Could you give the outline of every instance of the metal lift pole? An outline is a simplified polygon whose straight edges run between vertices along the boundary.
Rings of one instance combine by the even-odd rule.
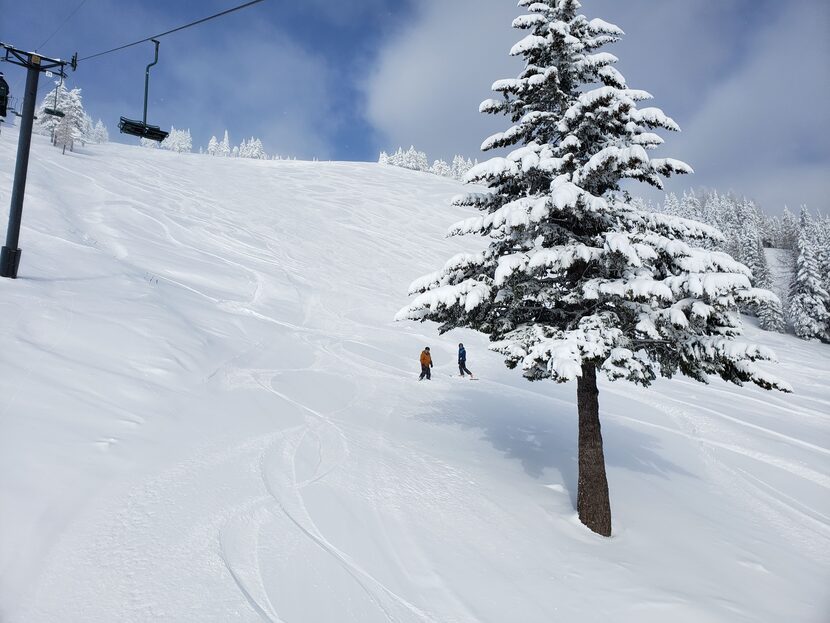
[[[0,43],[0,49],[5,49],[5,61],[25,67],[27,71],[25,94],[22,111],[16,163],[11,200],[6,242],[0,251],[0,277],[16,279],[22,251],[18,247],[27,174],[39,74],[52,68],[59,67],[62,75],[66,62],[56,59],[52,59],[30,52],[25,51]]]
[[[8,278],[16,278],[20,261],[21,251],[18,247],[24,196],[26,183],[38,82],[40,71],[40,58],[36,55],[30,55],[25,88],[25,96],[23,104],[16,163],[6,241],[0,252],[0,276]]]
[[[148,92],[149,87],[150,69],[153,66],[158,62],[159,40],[152,39],[151,41],[155,44],[155,54],[154,61],[147,65],[145,72],[145,89],[144,98],[143,119],[143,123],[146,127],[147,121]]]

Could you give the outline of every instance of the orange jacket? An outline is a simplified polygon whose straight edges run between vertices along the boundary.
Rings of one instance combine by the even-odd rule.
[[[420,354],[420,362],[422,366],[432,366],[432,361],[430,353],[425,350]]]

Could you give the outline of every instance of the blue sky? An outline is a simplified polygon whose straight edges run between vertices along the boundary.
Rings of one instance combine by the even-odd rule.
[[[233,143],[251,135],[262,138],[268,152],[305,158],[375,160],[379,150],[414,144],[433,158],[450,158],[455,152],[484,159],[477,147],[488,134],[506,128],[506,120],[478,115],[478,102],[491,96],[489,85],[496,79],[515,75],[520,67],[506,53],[520,35],[509,26],[519,11],[514,0],[268,0],[247,10],[162,39],[159,64],[152,71],[149,122],[192,130],[197,147],[228,128]],[[631,86],[653,92],[656,101],[685,131],[669,138],[660,155],[679,158],[692,164],[698,174],[669,183],[668,190],[706,186],[753,196],[769,212],[779,212],[785,203],[827,210],[830,170],[830,120],[826,112],[830,89],[830,9],[824,0],[583,0],[583,12],[621,25],[628,37],[608,50],[616,54]],[[88,0],[40,51],[48,55],[68,57],[77,50],[82,57],[165,30],[234,5],[242,0],[160,1]],[[116,141],[118,115],[141,117],[144,66],[152,59],[152,44],[148,43],[81,64],[69,84],[83,88],[86,108],[95,118],[102,117]],[[0,0],[0,40],[25,48],[40,47],[81,0]],[[22,70],[4,65],[7,78],[18,95],[23,85]]]

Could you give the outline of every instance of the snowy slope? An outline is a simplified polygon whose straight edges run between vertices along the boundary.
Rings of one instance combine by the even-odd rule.
[[[826,621],[830,606],[830,348],[748,328],[751,336],[777,349],[780,374],[797,388],[794,396],[675,379],[647,390],[605,382],[600,395],[616,536],[607,540],[589,533],[575,520],[576,448],[575,386],[527,383],[505,368],[479,336],[460,332],[438,338],[434,326],[393,323],[410,281],[459,249],[460,240],[442,238],[447,225],[467,213],[446,206],[460,185],[434,176],[370,164],[241,161],[111,146],[89,147],[64,157],[39,137],[35,139],[24,217],[20,280],[0,280],[0,621],[82,621],[481,622],[626,621],[649,622]],[[0,208],[8,206],[16,136],[6,129],[0,137]],[[483,378],[476,384],[454,378],[454,346],[467,345],[469,367]],[[417,383],[418,353],[429,343],[437,363],[434,381]]]

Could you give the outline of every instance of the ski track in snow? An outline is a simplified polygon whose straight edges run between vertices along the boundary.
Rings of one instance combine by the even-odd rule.
[[[787,367],[780,375],[797,374],[803,392],[792,398],[676,381],[645,391],[603,384],[600,400],[616,446],[609,462],[616,536],[606,541],[587,533],[574,518],[573,496],[573,388],[526,383],[504,367],[479,336],[465,335],[481,383],[454,383],[454,338],[437,338],[433,326],[392,323],[410,280],[435,267],[459,247],[441,236],[460,212],[445,205],[459,185],[428,176],[362,164],[228,162],[108,146],[110,162],[85,153],[62,157],[37,138],[33,154],[49,167],[33,167],[24,226],[24,271],[14,295],[13,330],[1,335],[27,363],[19,370],[3,367],[16,387],[0,405],[4,418],[39,406],[32,396],[50,385],[45,377],[84,372],[83,383],[68,377],[56,402],[13,430],[13,443],[31,446],[57,470],[70,466],[72,478],[53,490],[32,476],[33,500],[79,484],[74,494],[21,511],[21,523],[56,516],[49,528],[20,538],[45,542],[31,563],[14,562],[8,537],[0,550],[0,598],[15,594],[8,621],[266,621],[274,623],[488,623],[586,620],[724,622],[778,614],[818,622],[821,606],[811,600],[830,559],[830,508],[814,493],[830,490],[827,373]],[[656,485],[669,497],[666,524],[683,523],[689,535],[670,536],[632,502]],[[429,342],[439,363],[432,383],[417,383],[417,353]],[[815,358],[817,347],[774,336],[800,365]],[[734,501],[732,523],[706,516],[706,505]],[[693,544],[714,535],[736,545],[722,553]],[[795,562],[763,554],[781,541]],[[52,427],[57,441],[39,445],[38,436]],[[0,142],[0,156],[8,163],[12,150]],[[106,298],[86,278],[108,288]],[[623,458],[647,451],[640,463]],[[700,527],[686,517],[700,511]],[[37,308],[31,321],[22,311]]]
[[[764,428],[700,405],[684,401],[673,396],[663,396],[658,401],[641,391],[636,399],[668,415],[678,426],[683,436],[697,443],[713,478],[734,496],[755,509],[777,528],[782,538],[789,540],[805,554],[820,563],[830,559],[830,518],[815,508],[808,507],[743,469],[729,465],[714,449],[723,449],[775,467],[814,483],[830,492],[830,477],[807,466],[750,450],[744,444],[749,440],[744,436],[719,424],[717,418],[756,430],[804,447],[820,454],[828,454],[827,449]],[[737,443],[731,444],[723,441],[737,438]],[[664,430],[678,432],[663,426]],[[611,392],[621,393],[614,387]]]

